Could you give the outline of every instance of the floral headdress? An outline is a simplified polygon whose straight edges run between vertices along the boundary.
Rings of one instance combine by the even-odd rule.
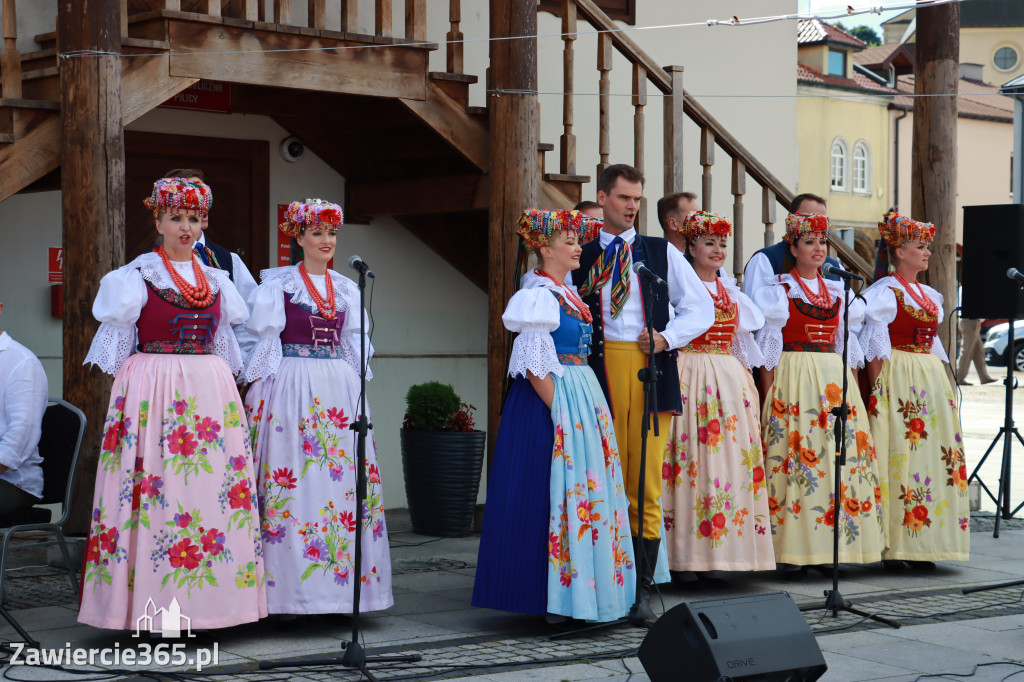
[[[678,232],[688,240],[704,236],[714,236],[729,237],[732,233],[732,225],[731,221],[712,212],[698,211],[691,211],[684,216],[682,227]]]
[[[519,219],[517,232],[527,244],[536,248],[547,245],[551,236],[562,231],[571,231],[576,233],[582,245],[594,239],[600,231],[603,222],[576,210],[555,210],[527,209]]]
[[[937,229],[933,224],[913,220],[894,211],[889,211],[877,225],[881,236],[875,266],[874,279],[879,279],[888,275],[890,263],[887,245],[898,247],[906,241],[920,241],[929,242],[933,240]]]
[[[603,225],[602,221],[575,210],[560,210],[526,209],[519,218],[517,232],[521,237],[515,278],[516,288],[526,270],[529,255],[526,245],[536,248],[548,245],[551,235],[564,231],[572,231],[577,235],[581,244],[591,241],[597,237]]]
[[[207,215],[212,205],[212,192],[209,186],[200,181],[191,181],[185,178],[161,178],[154,183],[151,196],[143,200],[144,205],[156,215],[163,210],[173,212],[194,211],[203,216]]]
[[[827,237],[830,233],[831,223],[828,216],[817,214],[789,213],[786,219],[786,231],[783,239],[792,245],[801,238],[813,233],[820,233]]]
[[[280,223],[279,230],[292,237],[298,237],[303,227],[310,227],[320,225],[326,225],[341,228],[343,224],[343,212],[341,207],[337,204],[318,199],[308,199],[304,201],[298,201],[290,203],[287,208],[284,221]]]

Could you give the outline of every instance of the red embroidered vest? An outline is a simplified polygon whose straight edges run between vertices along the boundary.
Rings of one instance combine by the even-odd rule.
[[[148,298],[136,323],[138,336],[138,351],[148,353],[189,354],[208,354],[212,352],[213,339],[219,322],[220,303],[219,292],[215,296],[212,304],[202,309],[192,308],[175,289],[157,289],[147,282]]]
[[[783,336],[783,350],[794,352],[813,352],[836,353],[835,338],[839,323],[839,310],[841,299],[837,297],[830,308],[820,308],[798,298],[788,297],[790,286],[784,283],[787,294],[789,309],[789,318],[782,330]]]
[[[715,322],[709,330],[679,350],[680,352],[693,353],[705,353],[731,355],[733,341],[738,325],[738,306],[734,301],[729,310],[721,310],[715,306]]]
[[[913,307],[905,302],[904,293],[900,288],[891,287],[896,297],[897,303],[896,317],[889,326],[890,339],[893,350],[898,350],[917,353],[930,353],[932,349],[932,344],[938,328],[938,317],[930,315],[923,310]]]

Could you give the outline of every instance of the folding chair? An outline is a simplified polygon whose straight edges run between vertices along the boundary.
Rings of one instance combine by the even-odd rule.
[[[76,407],[60,399],[51,398],[43,417],[39,451],[43,461],[44,486],[43,497],[39,505],[60,503],[62,512],[60,519],[53,523],[51,511],[39,506],[0,516],[0,596],[3,592],[8,551],[13,551],[55,545],[60,547],[72,588],[77,595],[78,583],[62,529],[70,515],[73,477],[86,424],[86,415]],[[22,531],[46,531],[55,535],[56,539],[25,544],[9,545],[12,535]],[[14,628],[29,646],[38,647],[37,643],[6,609],[0,598],[0,613]]]

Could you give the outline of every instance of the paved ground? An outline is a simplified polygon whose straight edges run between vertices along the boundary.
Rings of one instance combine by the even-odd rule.
[[[847,613],[835,618],[821,609],[803,614],[829,666],[825,682],[881,680],[904,682],[920,679],[1024,680],[1024,585],[964,595],[961,588],[1024,579],[1024,519],[1003,521],[999,539],[992,538],[993,517],[975,515],[970,562],[948,562],[929,572],[890,574],[880,566],[845,566],[839,589],[859,609],[899,621],[899,630]],[[472,608],[470,601],[478,538],[436,539],[413,534],[402,513],[390,513],[396,606],[364,619],[360,638],[371,654],[417,653],[424,657],[419,664],[377,664],[371,669],[379,679],[584,680],[647,680],[636,654],[645,632],[622,625],[570,639],[550,641],[551,629],[540,619]],[[186,672],[187,679],[232,680],[280,680],[359,679],[359,674],[337,665],[259,670],[260,662],[302,662],[326,656],[341,657],[341,644],[351,638],[351,620],[340,615],[300,619],[285,629],[273,620],[202,634],[184,642],[186,653],[217,644],[220,665],[202,673]],[[62,576],[53,569],[29,567],[9,572],[8,604],[17,618],[46,648],[103,647],[138,648],[139,641],[130,636],[76,624],[75,598]],[[686,600],[723,598],[786,590],[798,604],[820,604],[831,580],[819,576],[797,583],[780,581],[773,573],[727,574],[730,588],[693,595],[665,585],[660,592],[664,610]],[[973,466],[1002,422],[1002,385],[965,387],[963,414],[969,466]],[[45,669],[12,666],[3,672],[10,679],[99,679]],[[187,668],[164,666],[145,676],[137,665],[124,679],[183,679],[169,672]],[[1014,506],[1024,497],[1024,465],[1016,463],[1011,495]],[[987,463],[982,476],[994,491],[1000,467]],[[680,641],[680,680],[688,680],[688,661]],[[13,638],[13,630],[0,621],[0,640]],[[1013,455],[1024,463],[1024,449],[1018,445]],[[39,556],[22,560],[22,564],[40,563]],[[1020,413],[1024,420],[1024,395],[1020,395]]]

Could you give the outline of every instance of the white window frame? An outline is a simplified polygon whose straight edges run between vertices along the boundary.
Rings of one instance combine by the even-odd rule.
[[[830,191],[835,192],[848,192],[850,187],[850,155],[849,146],[843,138],[838,137],[834,139],[830,149]]]
[[[857,194],[866,195],[872,195],[872,157],[870,148],[866,141],[860,139],[854,146],[851,178],[853,192]],[[859,183],[859,161],[863,160],[863,183]],[[858,158],[858,153],[862,154],[862,158]]]

